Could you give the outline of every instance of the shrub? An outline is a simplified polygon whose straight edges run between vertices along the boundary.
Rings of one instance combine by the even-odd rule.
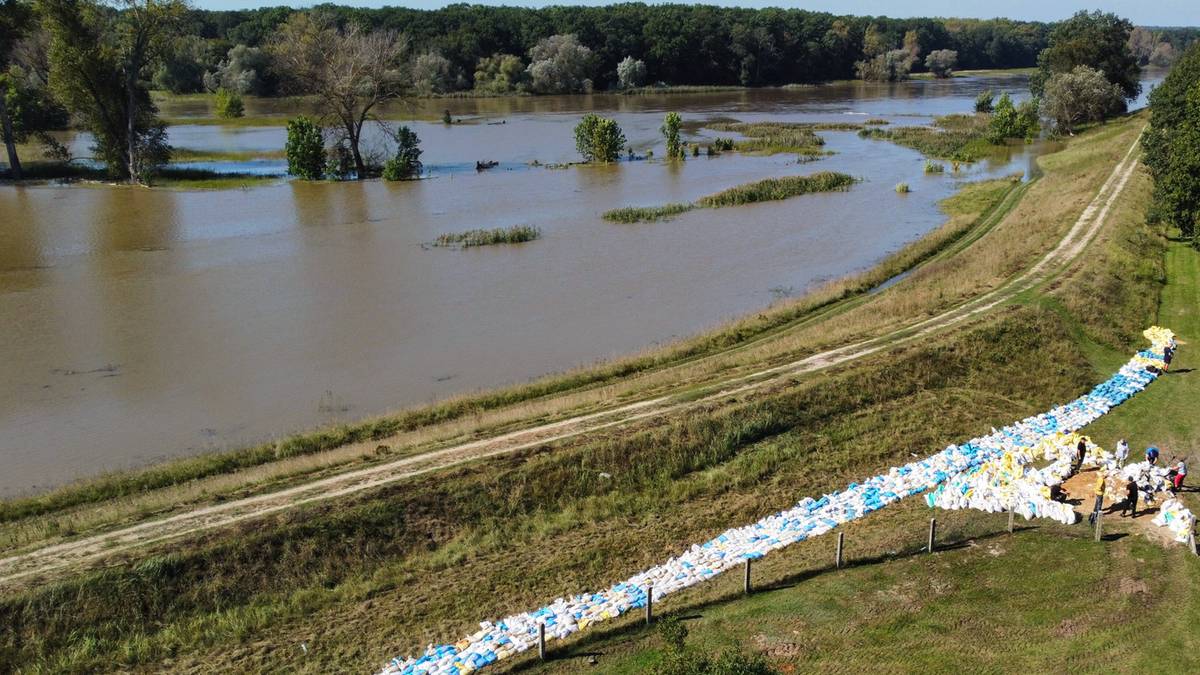
[[[895,189],[896,193],[901,194],[906,194],[911,191],[909,185],[905,182],[901,182],[896,185]]]
[[[617,160],[622,149],[626,143],[625,136],[617,123],[613,120],[590,113],[584,116],[574,131],[577,151],[589,162],[612,162]]]
[[[680,141],[680,134],[681,118],[679,114],[675,112],[668,112],[660,131],[666,136],[666,154],[668,159],[675,160],[680,160],[684,159],[685,154]]]
[[[397,148],[396,155],[387,161],[383,168],[382,177],[388,181],[394,181],[411,179],[419,175],[422,165],[419,158],[422,153],[419,147],[420,141],[416,134],[406,126],[401,126],[396,132],[395,137]]]
[[[325,161],[324,145],[320,127],[310,118],[303,116],[287,121],[287,139],[285,147],[289,174],[307,180],[318,180],[322,178]]]
[[[976,113],[990,113],[993,111],[995,98],[994,93],[990,90],[985,90],[978,95],[975,100],[974,106]]]
[[[219,88],[215,95],[215,109],[218,116],[223,119],[233,119],[242,117],[244,114],[244,106],[243,101],[240,95],[223,88]]]
[[[924,167],[925,173],[943,173],[945,169],[944,165],[938,162],[930,161],[926,161]]]

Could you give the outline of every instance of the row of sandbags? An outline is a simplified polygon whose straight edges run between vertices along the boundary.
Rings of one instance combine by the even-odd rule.
[[[681,554],[599,592],[560,598],[540,609],[482,623],[479,630],[455,643],[429,647],[421,656],[395,659],[381,671],[389,675],[427,673],[443,675],[472,672],[537,645],[539,625],[544,625],[547,639],[562,639],[593,624],[616,617],[632,609],[644,607],[651,587],[654,599],[682,590],[779,548],[819,535],[906,497],[932,490],[948,480],[1009,454],[1033,447],[1048,438],[1082,428],[1146,387],[1157,375],[1139,362],[1132,361],[1111,378],[1074,401],[932,455],[818,498],[805,498],[790,509],[766,517],[755,523],[726,531],[705,543],[693,545]]]
[[[1167,528],[1173,536],[1174,541],[1187,544],[1194,531],[1195,523],[1195,516],[1176,498],[1169,498],[1162,504],[1158,513],[1152,521],[1156,525]]]

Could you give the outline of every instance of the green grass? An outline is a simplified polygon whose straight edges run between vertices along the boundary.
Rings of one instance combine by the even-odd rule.
[[[1048,354],[1064,365],[1080,361],[1050,315],[1025,311],[893,356],[884,364],[863,365],[744,400],[731,400],[702,414],[648,425],[622,435],[502,458],[489,472],[464,467],[436,480],[394,485],[337,506],[325,504],[254,523],[134,565],[112,568],[0,598],[0,662],[60,670],[89,670],[105,664],[133,667],[177,654],[230,644],[282,622],[326,625],[333,633],[358,626],[340,639],[357,649],[392,645],[388,636],[445,621],[497,614],[512,603],[526,604],[568,588],[590,588],[609,579],[611,565],[628,555],[634,564],[660,557],[716,527],[744,520],[794,501],[796,494],[820,494],[877,465],[905,458],[909,447],[931,448],[1048,405],[1087,384],[1078,367],[1047,376],[1036,367]],[[489,595],[464,603],[461,593],[480,584],[514,590],[514,595]],[[310,652],[312,667],[333,668],[348,654]],[[322,616],[340,606],[365,611],[344,624]],[[422,596],[419,606],[387,599]],[[300,657],[278,653],[271,660]]]
[[[646,222],[667,219],[694,209],[696,205],[685,203],[671,203],[666,205],[651,207],[626,207],[607,211],[601,216],[606,220],[614,222],[627,224],[639,222]]]
[[[459,233],[440,234],[432,245],[442,247],[457,247],[466,248],[502,244],[524,243],[540,238],[541,232],[538,228],[526,225],[516,225],[505,228],[481,229],[475,229]]]
[[[807,176],[793,176],[781,178],[771,178],[731,188],[700,198],[695,204],[707,208],[719,208],[767,201],[780,200],[804,194],[842,190],[848,189],[857,179],[849,175],[835,172],[820,172]]]
[[[886,140],[911,148],[931,157],[962,162],[973,162],[995,155],[1003,149],[989,143],[985,137],[988,121],[987,115],[948,115],[937,118],[932,126],[863,129],[859,131],[860,137],[871,139]]]

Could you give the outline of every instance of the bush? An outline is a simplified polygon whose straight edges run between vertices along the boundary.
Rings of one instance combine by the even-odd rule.
[[[684,159],[685,154],[682,147],[680,137],[681,118],[679,114],[675,112],[669,112],[665,117],[664,122],[661,128],[661,132],[666,136],[666,154],[668,159],[675,160],[680,160]]]
[[[475,90],[490,93],[509,93],[523,88],[527,80],[525,66],[520,57],[514,55],[497,53],[479,60],[474,74]]]
[[[602,162],[606,163],[616,161],[626,142],[623,132],[614,120],[600,117],[590,113],[584,116],[574,131],[577,151],[589,162]]]
[[[223,119],[233,119],[242,117],[244,114],[244,106],[243,101],[240,95],[223,88],[217,90],[214,103],[217,116]]]
[[[322,178],[325,162],[324,143],[320,127],[310,118],[302,116],[288,121],[287,126],[287,139],[285,149],[288,165],[288,174],[307,180],[318,180]]]
[[[407,180],[418,176],[422,168],[422,164],[419,159],[422,152],[419,147],[420,141],[416,134],[406,126],[402,126],[397,131],[395,137],[397,145],[396,155],[385,163],[382,174],[383,179],[389,181]]]
[[[924,167],[925,173],[944,173],[945,168],[944,165],[938,162],[930,161],[926,161]]]
[[[974,106],[977,113],[993,113],[995,96],[991,90],[985,90],[978,95],[975,100]]]
[[[895,192],[899,194],[906,194],[911,191],[909,186],[906,182],[902,182],[897,184],[895,188]]]
[[[541,234],[540,229],[527,225],[516,225],[508,228],[476,229],[460,233],[443,234],[439,236],[432,245],[442,247],[456,247],[466,248],[480,246],[500,244],[522,243],[540,238]]]

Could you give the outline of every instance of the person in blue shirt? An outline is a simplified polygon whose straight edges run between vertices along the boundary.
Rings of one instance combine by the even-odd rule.
[[[1157,447],[1152,446],[1147,448],[1146,453],[1146,461],[1152,465],[1156,465],[1157,461],[1159,457],[1159,451]]]

